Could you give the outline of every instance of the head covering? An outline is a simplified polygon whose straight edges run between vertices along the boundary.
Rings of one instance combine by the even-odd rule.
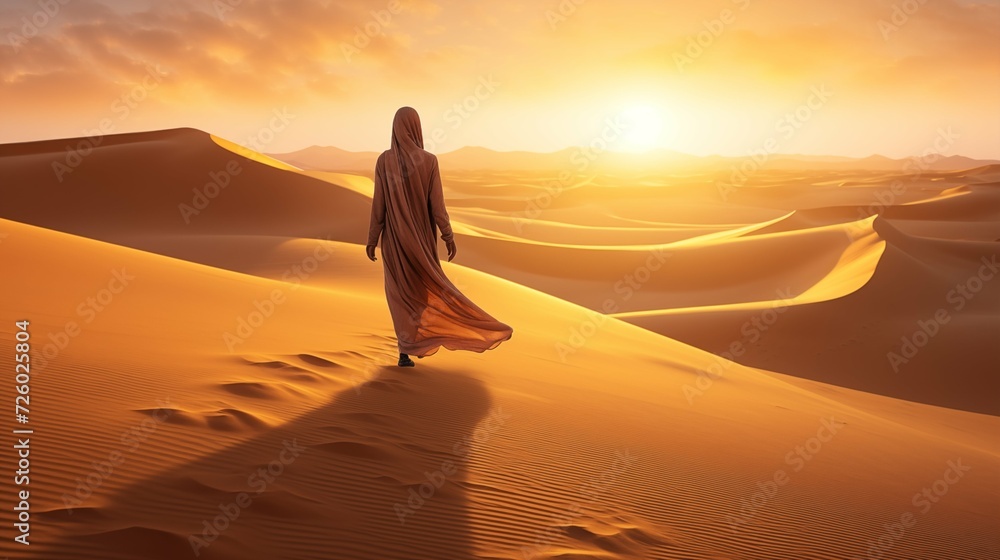
[[[446,242],[452,241],[453,233],[445,206],[437,157],[424,150],[419,116],[412,107],[402,107],[395,114],[392,128],[391,147],[380,156],[376,165],[372,214],[368,244],[375,245],[380,236],[385,278],[385,290],[400,352],[420,356],[432,355],[439,347],[480,352],[493,348],[511,337],[512,329],[483,311],[458,290],[445,275],[438,258],[437,245],[437,229]]]
[[[390,184],[391,190],[395,192],[406,192],[406,184],[410,177],[420,175],[419,170],[425,165],[426,153],[423,149],[422,129],[419,116],[416,110],[409,106],[399,108],[396,112],[393,120],[390,151],[396,156],[385,160],[386,172],[386,177]]]
[[[411,107],[401,107],[395,114],[393,121],[391,144],[392,149],[407,152],[412,152],[414,148],[423,149],[422,131],[419,116],[415,109]]]

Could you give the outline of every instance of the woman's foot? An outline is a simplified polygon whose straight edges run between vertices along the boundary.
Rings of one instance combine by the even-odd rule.
[[[415,362],[410,359],[408,355],[404,353],[400,353],[398,364],[399,367],[415,367]]]

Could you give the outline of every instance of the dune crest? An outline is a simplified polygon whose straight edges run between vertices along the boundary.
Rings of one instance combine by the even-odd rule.
[[[992,381],[979,371],[948,370],[949,377],[931,375],[955,348],[982,359],[997,315],[988,283],[907,367],[905,383],[873,373],[898,330],[925,316],[994,242],[914,235],[924,216],[898,217],[902,204],[855,220],[848,210],[764,208],[722,210],[701,191],[649,186],[623,191],[636,210],[621,201],[607,223],[643,225],[628,243],[535,242],[475,223],[459,236],[459,261],[442,264],[455,285],[519,333],[491,354],[440,352],[408,371],[394,367],[396,347],[384,298],[381,267],[368,261],[352,230],[368,218],[364,193],[229,151],[200,131],[180,130],[110,137],[59,184],[46,163],[62,142],[0,146],[0,168],[5,174],[0,254],[11,272],[0,275],[4,317],[0,337],[14,344],[14,320],[29,319],[35,344],[32,421],[41,450],[32,482],[33,555],[84,560],[294,558],[516,559],[845,558],[996,558],[1000,416],[965,410],[986,408]],[[191,223],[183,222],[176,207],[232,160],[242,169]],[[741,325],[773,301],[774,288],[788,286],[798,298],[754,343],[741,338]],[[554,222],[597,215],[582,199],[562,199],[543,215]],[[685,313],[618,318],[594,309],[607,298],[634,312],[690,304]],[[491,209],[488,195],[466,201],[496,223],[512,200],[502,199]],[[647,203],[651,191],[689,200],[656,216]],[[675,233],[689,223],[689,238],[646,244],[658,222]],[[965,195],[939,200],[944,206],[972,197],[990,201],[989,173]],[[626,299],[614,285],[647,266],[648,279]],[[769,359],[801,370],[762,369],[737,363]],[[3,540],[0,555],[23,555],[22,546]],[[723,355],[733,340],[744,341],[744,355]],[[13,478],[2,478],[0,494],[14,495]],[[978,214],[986,233],[992,208]],[[605,188],[599,179],[573,192]],[[133,195],[139,175],[147,195]],[[951,223],[928,228],[954,234]],[[950,177],[932,188],[955,188]],[[951,408],[927,403],[934,394]],[[894,524],[915,519],[901,534]],[[13,371],[12,352],[0,364]]]

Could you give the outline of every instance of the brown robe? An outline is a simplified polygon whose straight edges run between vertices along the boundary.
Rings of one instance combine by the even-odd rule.
[[[460,292],[445,275],[438,258],[437,229],[446,243],[454,238],[445,206],[437,157],[423,150],[422,131],[417,111],[407,106],[397,111],[393,121],[391,148],[380,155],[376,163],[373,202],[368,240],[369,247],[376,245],[381,235],[386,297],[401,353],[422,356],[432,355],[442,346],[450,350],[466,350],[481,352],[494,348],[512,336],[512,328],[489,315]]]

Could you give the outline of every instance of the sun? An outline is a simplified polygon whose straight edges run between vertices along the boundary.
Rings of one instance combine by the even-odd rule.
[[[647,105],[634,105],[628,107],[621,112],[621,120],[625,129],[619,146],[614,146],[624,151],[639,152],[645,152],[657,147],[660,143],[663,135],[663,115],[655,107]]]

